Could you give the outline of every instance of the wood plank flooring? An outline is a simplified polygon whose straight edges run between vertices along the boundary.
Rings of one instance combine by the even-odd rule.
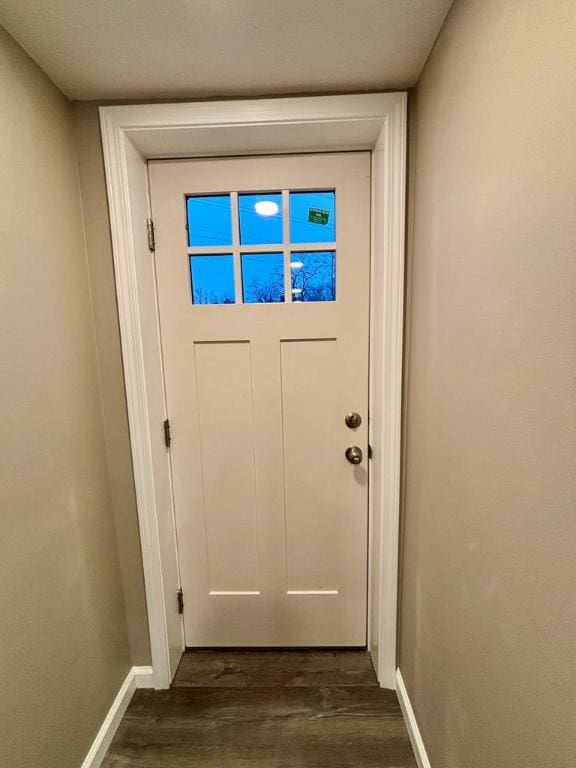
[[[146,690],[137,691],[123,719],[103,764],[104,768],[255,768],[417,768],[395,693],[379,688],[367,653],[358,651],[193,651],[185,654],[171,690],[158,692]]]
[[[332,651],[328,650],[292,651],[228,651],[210,652],[198,651],[185,653],[174,680],[174,686],[217,687],[280,687],[291,686],[314,687],[341,686],[377,686],[377,681],[368,653],[361,651]]]

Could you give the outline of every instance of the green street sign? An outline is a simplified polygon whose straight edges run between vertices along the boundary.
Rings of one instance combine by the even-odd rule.
[[[330,212],[327,210],[316,208],[309,208],[308,213],[308,223],[324,225],[328,224]]]

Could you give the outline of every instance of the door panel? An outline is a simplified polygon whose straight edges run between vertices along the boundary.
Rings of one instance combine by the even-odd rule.
[[[287,584],[287,592],[304,591],[332,592],[338,582],[338,557],[334,557],[334,512],[338,503],[335,492],[338,486],[335,482],[342,461],[332,447],[337,443],[333,414],[338,412],[338,367],[336,338],[281,341],[282,399],[283,409]]]
[[[295,646],[364,645],[366,641],[368,356],[370,153],[319,155],[150,162],[149,167],[152,205],[156,234],[156,267],[168,410],[172,428],[171,454],[182,585],[185,597],[185,633],[188,646]],[[357,467],[347,462],[344,452],[349,445],[358,445],[366,457]],[[362,414],[362,424],[352,431],[343,420],[352,409]]]
[[[209,592],[256,590],[259,582],[258,538],[256,503],[252,394],[251,386],[252,378],[249,342],[194,343],[197,386],[197,405],[201,453],[208,566]],[[226,468],[226,482],[223,482],[223,468]]]

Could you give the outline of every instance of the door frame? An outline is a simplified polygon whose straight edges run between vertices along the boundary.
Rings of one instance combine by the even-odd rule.
[[[163,425],[166,409],[153,258],[149,252],[146,220],[150,215],[147,160],[163,158],[370,150],[372,154],[371,306],[370,311],[370,443],[373,453],[369,466],[368,646],[381,687],[395,689],[400,485],[406,157],[407,96],[406,92],[353,95],[135,105],[100,107],[100,114],[126,392],[144,574],[154,683],[157,690],[169,687],[184,646],[183,623],[177,611],[178,561],[169,454],[164,445]]]

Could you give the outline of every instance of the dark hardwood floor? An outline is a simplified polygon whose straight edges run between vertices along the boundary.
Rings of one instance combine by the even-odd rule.
[[[185,654],[171,690],[158,692],[146,690],[137,691],[123,719],[103,764],[105,768],[275,768],[417,768],[395,693],[379,688],[367,653],[359,651],[193,651]]]

